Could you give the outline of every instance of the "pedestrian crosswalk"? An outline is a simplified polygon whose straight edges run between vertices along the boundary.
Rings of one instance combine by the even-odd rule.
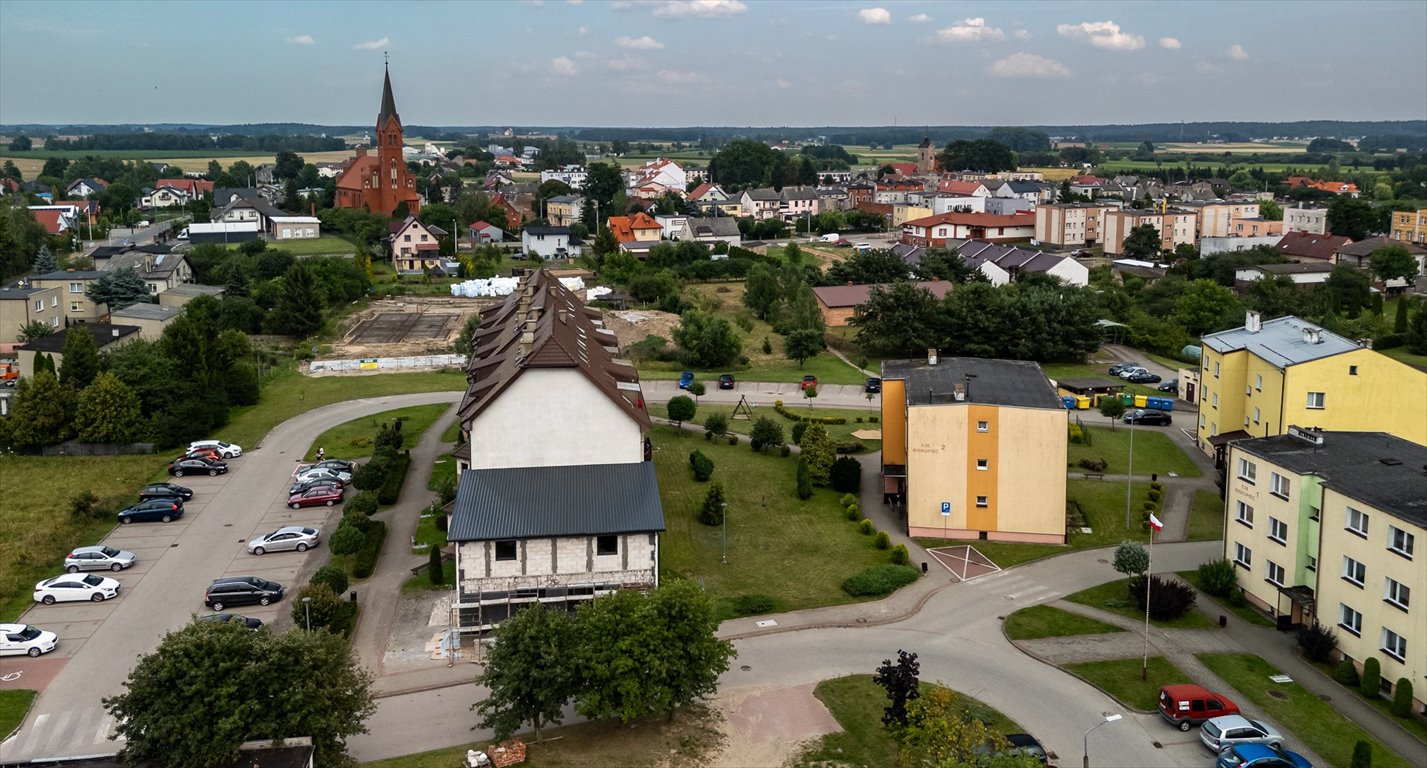
[[[114,720],[99,703],[88,707],[58,712],[41,712],[32,716],[26,726],[0,746],[6,762],[51,758],[100,755],[117,753],[123,743],[109,738],[114,729]]]
[[[976,579],[968,583],[983,591],[1019,606],[1049,602],[1061,597],[1064,593],[1015,571],[1000,571]]]

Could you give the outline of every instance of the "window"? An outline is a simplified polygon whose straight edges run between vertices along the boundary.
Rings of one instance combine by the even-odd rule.
[[[1262,391],[1263,379],[1262,374],[1257,374],[1254,388],[1258,390],[1258,391]]]
[[[1407,586],[1389,577],[1385,579],[1385,585],[1384,600],[1389,603],[1403,610],[1407,610],[1409,606],[1410,590]]]
[[[1350,557],[1344,556],[1343,561],[1342,578],[1347,581],[1361,587],[1363,586],[1365,577],[1365,564],[1358,561]]]
[[[1344,604],[1340,604],[1340,611],[1339,626],[1356,636],[1361,636],[1361,627],[1362,617],[1361,613]]]
[[[1254,510],[1253,507],[1240,500],[1236,502],[1236,520],[1240,523],[1252,529],[1253,525]]]
[[[1349,368],[1349,375],[1354,376],[1358,375],[1358,367],[1355,365],[1351,365]]]
[[[517,559],[517,542],[514,540],[495,541],[495,557],[496,561],[513,561]]]
[[[1267,581],[1272,584],[1280,587],[1284,586],[1284,578],[1285,572],[1282,566],[1271,561],[1267,561]]]
[[[1309,520],[1316,522],[1320,521],[1321,515],[1321,508],[1314,506],[1310,506],[1310,511]]]
[[[1307,392],[1306,408],[1311,409],[1325,409],[1325,393],[1321,392]]]
[[[1390,525],[1387,548],[1393,552],[1412,560],[1415,541],[1414,535]]]
[[[51,307],[58,307],[58,296],[52,296]]]
[[[80,310],[80,306],[78,302],[71,302],[70,304],[69,311],[73,313],[78,313]]]
[[[44,303],[42,298],[34,301],[34,307],[35,311],[42,311],[44,308]]]
[[[1220,362],[1215,360],[1213,368],[1213,374],[1216,379],[1220,376]]]
[[[977,470],[984,471],[989,469],[989,460],[985,459],[977,459]]]
[[[596,540],[596,554],[601,556],[618,554],[618,535],[599,535]]]
[[[1307,555],[1306,560],[1305,567],[1307,570],[1316,572],[1317,566],[1317,558],[1313,555]]]
[[[69,284],[69,293],[76,294],[84,292],[83,284],[78,282],[73,282]]]
[[[1285,544],[1288,533],[1288,527],[1286,523],[1274,517],[1270,517],[1269,521],[1270,529],[1269,538],[1281,544]]]
[[[976,425],[977,431],[984,433],[989,431],[989,421],[978,421]]]
[[[988,497],[983,495],[984,496],[976,496],[976,507],[981,508],[987,508],[989,505]]]
[[[1252,550],[1241,543],[1235,542],[1234,562],[1239,565],[1251,570]]]
[[[1288,499],[1291,489],[1291,480],[1287,477],[1272,471],[1271,476],[1271,493],[1284,499]]]
[[[1369,516],[1361,511],[1351,507],[1346,507],[1346,529],[1359,535],[1365,538],[1368,532]]]
[[[1381,650],[1385,653],[1399,661],[1404,661],[1406,656],[1406,639],[1385,627],[1382,628],[1382,643]]]
[[[1252,419],[1255,424],[1259,423],[1261,414],[1260,408],[1256,406],[1253,410],[1253,414]]]
[[[1238,462],[1238,470],[1237,474],[1239,478],[1246,481],[1251,484],[1254,484],[1256,480],[1256,465],[1248,460],[1241,457]]]
[[[1219,396],[1217,392],[1212,393],[1211,407],[1212,407],[1217,409],[1219,402]]]

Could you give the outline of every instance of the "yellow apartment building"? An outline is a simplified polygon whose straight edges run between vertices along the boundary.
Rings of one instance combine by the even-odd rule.
[[[1067,414],[1052,385],[1035,362],[968,358],[939,358],[933,349],[925,360],[883,361],[882,371],[883,492],[888,501],[905,506],[907,535],[916,537],[1057,543],[1065,542]]]
[[[1421,245],[1427,245],[1427,208],[1411,211],[1401,211],[1393,212],[1391,220],[1390,231],[1392,238]]]
[[[1233,442],[1226,482],[1225,558],[1234,563],[1247,601],[1289,626],[1318,623],[1336,628],[1339,654],[1359,666],[1370,656],[1379,659],[1384,692],[1389,694],[1399,679],[1413,680],[1417,711],[1424,705],[1423,678],[1427,671],[1427,566],[1416,556],[1425,555],[1418,542],[1427,546],[1427,447],[1379,432],[1330,432],[1292,427],[1284,435]]]
[[[1179,208],[1196,211],[1198,215],[1197,225],[1200,237],[1222,237],[1235,236],[1233,222],[1237,219],[1255,219],[1259,217],[1260,210],[1257,202],[1229,202],[1220,200],[1179,203]]]
[[[1257,312],[1247,312],[1246,326],[1203,336],[1196,442],[1222,469],[1226,444],[1235,440],[1284,434],[1290,424],[1336,431],[1382,431],[1420,445],[1427,445],[1427,373],[1291,315],[1263,322]]]
[[[1173,251],[1180,244],[1195,244],[1197,234],[1197,213],[1192,211],[1168,210],[1163,212],[1155,210],[1118,210],[1108,212],[1104,215],[1103,244],[1104,253],[1117,256],[1123,253],[1124,241],[1135,227],[1147,224],[1155,227],[1161,234],[1160,251]]]
[[[1035,210],[1035,238],[1040,244],[1067,247],[1085,247],[1098,244],[1101,240],[1106,214],[1115,208],[1110,205],[1075,203],[1071,204],[1050,204],[1037,206]]]

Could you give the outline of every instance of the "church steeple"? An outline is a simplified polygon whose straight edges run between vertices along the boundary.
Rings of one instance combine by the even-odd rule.
[[[395,118],[400,124],[400,118],[395,107],[389,72],[389,67],[387,65],[385,74],[381,107],[377,121],[378,130],[384,125],[389,117]]]

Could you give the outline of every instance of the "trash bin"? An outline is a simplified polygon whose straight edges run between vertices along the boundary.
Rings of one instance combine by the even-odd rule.
[[[357,602],[357,590],[351,590],[349,594],[349,598],[352,603]]]
[[[923,574],[928,574],[928,562],[921,562],[921,570]]]

